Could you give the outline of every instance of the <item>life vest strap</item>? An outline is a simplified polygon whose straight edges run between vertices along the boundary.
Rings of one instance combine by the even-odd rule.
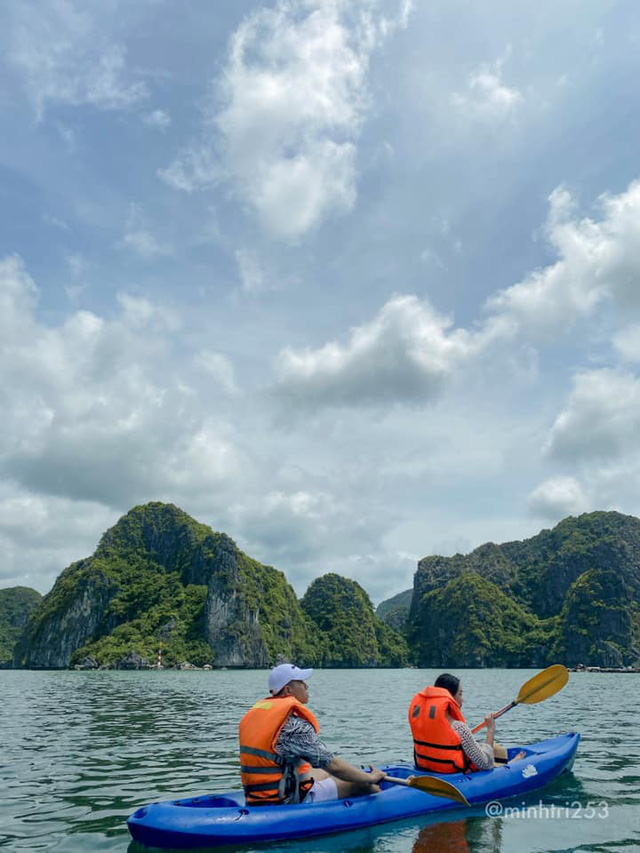
[[[270,791],[274,791],[274,787],[278,788],[277,787],[274,782],[268,782],[268,783],[245,785],[244,788],[245,793],[252,793]]]
[[[277,768],[260,766],[260,767],[245,765],[241,765],[241,773],[250,773],[260,775],[278,775],[281,771]]]
[[[441,759],[425,755],[421,756],[418,752],[417,756],[428,762],[433,763],[447,765],[451,765],[457,769],[457,765],[453,760],[447,759]]]
[[[413,744],[441,750],[459,750],[461,749],[460,745],[455,744],[453,745],[445,745],[416,740],[415,739]]]
[[[257,757],[266,758],[273,761],[277,760],[280,757],[274,752],[251,747],[245,746],[241,744],[239,748],[240,753],[243,753]]]

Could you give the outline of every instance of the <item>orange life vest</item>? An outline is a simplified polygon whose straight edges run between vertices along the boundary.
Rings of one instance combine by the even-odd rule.
[[[447,689],[430,686],[416,694],[410,703],[408,715],[414,743],[414,761],[417,767],[434,772],[449,773],[477,769],[468,758],[462,749],[460,736],[453,730],[446,716],[447,710],[453,719],[466,722],[458,704]]]
[[[311,765],[301,760],[295,764],[282,763],[275,750],[280,733],[286,721],[292,714],[308,721],[318,734],[319,726],[313,713],[292,696],[279,698],[270,696],[257,702],[242,719],[239,726],[241,777],[248,805],[259,805],[280,804],[287,802],[300,802],[313,783],[310,773]]]

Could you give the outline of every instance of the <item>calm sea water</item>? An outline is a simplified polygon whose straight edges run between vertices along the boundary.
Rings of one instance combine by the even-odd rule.
[[[0,672],[0,848],[4,851],[63,851],[67,853],[143,853],[144,848],[130,841],[125,820],[136,807],[150,801],[237,788],[236,732],[238,719],[252,703],[266,693],[265,671],[157,672]],[[505,745],[537,740],[576,728],[583,736],[573,772],[524,801],[529,816],[487,817],[481,809],[454,812],[447,820],[412,819],[375,828],[301,842],[267,846],[267,850],[294,853],[387,853],[455,851],[461,853],[541,853],[545,851],[613,851],[627,853],[640,849],[640,674],[573,674],[565,690],[540,705],[516,707],[498,722],[498,738]],[[410,759],[411,746],[405,711],[412,695],[439,674],[432,670],[318,670],[310,681],[311,707],[320,719],[323,738],[332,749],[355,764]],[[512,700],[533,670],[471,670],[455,672],[464,680],[466,718],[473,723]],[[540,803],[556,810],[532,809]]]

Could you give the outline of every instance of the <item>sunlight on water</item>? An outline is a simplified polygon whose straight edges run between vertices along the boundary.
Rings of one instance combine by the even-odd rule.
[[[135,808],[149,801],[238,788],[236,747],[237,724],[244,711],[266,691],[266,671],[156,672],[0,672],[0,849],[8,851],[58,851],[66,853],[138,853],[145,849],[130,841],[125,820]],[[583,735],[573,773],[526,799],[515,801],[519,813],[487,818],[483,810],[459,811],[437,821],[424,817],[324,838],[267,846],[272,853],[341,853],[439,853],[549,853],[553,851],[606,851],[625,853],[640,849],[640,712],[632,697],[637,696],[640,676],[631,674],[573,674],[565,690],[541,705],[517,707],[498,722],[498,739],[506,744],[544,739],[574,728]],[[411,746],[405,711],[413,694],[437,675],[435,671],[407,670],[317,671],[312,678],[310,706],[318,716],[327,745],[353,763],[383,763],[410,758]],[[472,725],[516,696],[520,685],[534,673],[528,670],[455,671],[464,678],[466,716]],[[594,815],[587,811],[589,803],[600,804]]]

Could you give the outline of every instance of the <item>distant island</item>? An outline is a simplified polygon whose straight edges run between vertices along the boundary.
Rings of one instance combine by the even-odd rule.
[[[6,668],[11,666],[13,658],[13,650],[24,630],[30,615],[42,599],[41,594],[35,590],[25,587],[19,586],[8,588],[0,589],[0,668]]]
[[[637,667],[640,663],[640,519],[615,512],[597,512],[566,518],[555,527],[525,541],[483,545],[468,554],[449,557],[431,556],[420,560],[412,588],[379,605],[377,613],[407,637],[412,663],[426,667],[458,666],[537,667],[560,661],[568,666]]]
[[[597,512],[570,518],[528,540],[497,545],[489,542],[467,555],[426,557],[419,562],[413,586],[374,608],[366,591],[355,581],[330,573],[314,580],[300,601],[283,573],[244,554],[226,533],[215,532],[172,505],[154,502],[133,508],[103,535],[94,554],[67,566],[46,596],[23,587],[0,590],[0,667],[47,669],[68,668],[153,668],[160,662],[163,667],[265,667],[286,659],[317,667],[399,667],[409,665],[432,667],[539,667],[555,661],[571,666],[636,667],[640,659],[640,519],[613,512]]]
[[[355,581],[329,574],[314,581],[300,602],[283,573],[244,554],[230,537],[201,524],[175,506],[156,502],[133,508],[103,535],[94,555],[68,566],[32,613],[13,651],[14,667],[49,669],[75,667],[145,668],[156,665],[160,653],[163,666],[265,667],[278,660],[291,659],[308,665],[332,667],[404,666],[409,660],[406,639],[379,619],[366,592]]]

